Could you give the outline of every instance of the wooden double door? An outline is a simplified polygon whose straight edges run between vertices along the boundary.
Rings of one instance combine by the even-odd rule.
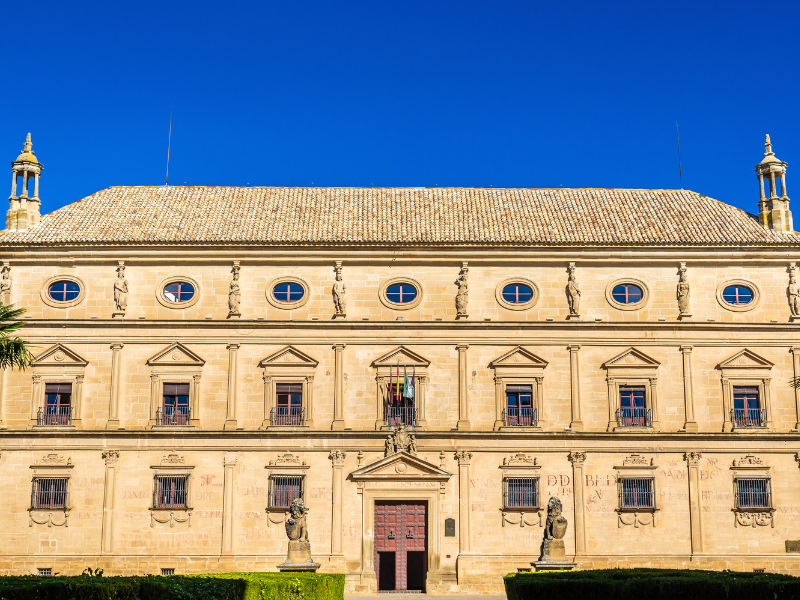
[[[417,591],[424,592],[427,570],[427,502],[419,501],[404,502],[384,501],[375,501],[375,564],[379,591]]]

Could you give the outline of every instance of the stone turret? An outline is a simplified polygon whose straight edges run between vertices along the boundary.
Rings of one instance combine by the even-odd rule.
[[[764,159],[755,168],[759,181],[760,192],[759,211],[759,223],[771,229],[782,232],[793,232],[792,214],[789,208],[789,198],[787,194],[785,176],[787,163],[779,160],[772,150],[770,135],[766,134]],[[768,186],[769,195],[767,193],[766,186]]]
[[[44,167],[36,158],[32,149],[31,134],[28,133],[24,147],[17,159],[11,163],[12,169],[12,187],[6,219],[6,229],[21,231],[38,224],[40,220],[39,176]],[[29,194],[31,176],[34,180],[33,195]]]

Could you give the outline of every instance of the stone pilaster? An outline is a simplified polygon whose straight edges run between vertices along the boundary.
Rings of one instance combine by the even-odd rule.
[[[106,554],[113,553],[113,534],[114,512],[116,489],[116,471],[120,456],[119,450],[108,450],[101,453],[105,463],[105,474],[102,527],[101,544],[101,553]]]
[[[586,458],[586,452],[570,452],[569,459],[572,464],[573,472],[574,508],[575,536],[575,548],[576,556],[584,555],[586,552],[586,540],[585,521],[584,485],[583,468]]]
[[[343,533],[342,529],[343,519],[343,468],[346,457],[346,452],[339,450],[332,450],[329,455],[332,464],[333,474],[332,488],[333,492],[332,501],[331,555],[342,555],[342,541]]]
[[[457,430],[470,430],[468,387],[468,357],[467,352],[469,345],[457,345],[459,360],[459,382],[458,386],[459,400],[459,419],[457,425]]]
[[[114,430],[119,429],[120,425],[119,416],[119,405],[121,382],[121,350],[124,345],[120,343],[110,345],[112,352],[111,378],[109,410],[109,416],[106,428],[108,430]]]
[[[568,349],[570,353],[570,372],[571,378],[570,382],[571,400],[571,419],[570,428],[574,431],[583,431],[583,424],[581,414],[580,384],[579,361],[579,355],[580,345],[569,345]]]
[[[793,367],[793,375],[795,378],[800,377],[800,347],[792,347],[790,351],[792,353]],[[792,431],[800,431],[800,387],[794,389],[794,395],[796,411],[796,423]]]
[[[235,453],[225,454],[224,461],[223,513],[222,524],[222,546],[221,550],[222,554],[233,554],[234,495],[235,491],[235,470],[239,456]]]
[[[331,427],[332,430],[343,430],[345,426],[344,415],[344,385],[343,362],[343,352],[346,344],[335,344],[333,348],[335,352],[335,370],[334,393],[334,418]]]
[[[455,456],[458,463],[459,471],[459,551],[461,554],[470,552],[470,499],[469,474],[469,469],[472,453],[467,451],[456,451]]]
[[[685,411],[685,423],[683,429],[687,432],[698,432],[698,427],[694,413],[693,390],[692,367],[692,354],[693,347],[687,345],[680,348],[682,354],[683,364],[683,383]]]
[[[238,351],[240,344],[233,343],[226,346],[229,352],[228,384],[226,420],[224,426],[224,430],[236,430],[237,426],[237,398],[238,376]]]
[[[702,526],[701,519],[701,493],[699,489],[699,483],[700,479],[699,470],[699,464],[702,454],[698,452],[687,452],[684,457],[688,464],[688,479],[690,511],[690,525],[691,551],[692,555],[703,552]]]

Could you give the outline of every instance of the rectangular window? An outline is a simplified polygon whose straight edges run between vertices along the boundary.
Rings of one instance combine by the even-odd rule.
[[[188,508],[188,475],[168,476],[159,475],[155,477],[154,494],[154,508]]]
[[[733,415],[732,420],[737,427],[760,427],[765,425],[766,419],[765,411],[761,409],[760,405],[759,388],[756,386],[733,386]]]
[[[45,383],[45,404],[42,416],[42,425],[71,425],[71,408],[72,383]]]
[[[406,392],[404,383],[396,378],[393,378],[387,397],[387,404],[385,407],[385,421],[388,426],[393,427],[401,425],[412,427],[416,425],[416,412],[415,401],[413,397],[410,398],[405,396]]]
[[[539,508],[539,477],[511,477],[504,479],[504,508]]]
[[[276,386],[276,403],[274,425],[303,425],[303,384],[299,383],[295,384],[278,383]]]
[[[509,426],[536,426],[536,421],[532,404],[532,385],[508,385],[506,388],[506,413],[505,424]]]
[[[64,477],[36,477],[33,479],[31,507],[35,509],[43,509],[66,508],[67,500],[67,488],[68,478]]]
[[[770,478],[736,478],[736,485],[737,494],[736,503],[737,508],[743,508],[766,509],[772,508],[771,503],[771,491]]]
[[[175,573],[175,569],[173,568],[161,568],[161,575],[164,576],[174,575]]]
[[[272,475],[269,480],[269,507],[288,509],[295,498],[304,499],[304,476],[300,475],[284,476]]]
[[[642,386],[620,386],[619,391],[619,395],[620,407],[618,413],[618,425],[625,427],[645,427],[650,425],[649,411],[646,407],[646,399],[645,388]]]
[[[654,487],[654,478],[647,478],[634,477],[630,478],[622,478],[620,486],[620,509],[651,509],[655,508]]]
[[[190,385],[187,383],[163,383],[163,395],[162,416],[160,424],[165,425],[190,425],[190,412],[189,401]]]
[[[52,576],[52,568],[38,568],[38,575],[42,577],[48,577]]]

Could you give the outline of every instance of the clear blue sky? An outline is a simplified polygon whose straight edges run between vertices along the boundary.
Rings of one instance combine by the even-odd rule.
[[[353,0],[250,2],[188,2],[68,2],[10,3],[4,7],[0,40],[5,62],[5,92],[0,97],[0,154],[13,161],[29,130],[45,168],[40,190],[46,212],[112,185],[164,185],[169,105],[174,104],[170,184],[183,185],[553,187],[679,188],[675,122],[680,121],[684,187],[755,212],[758,193],[753,166],[762,158],[764,133],[771,133],[777,156],[790,163],[788,190],[800,209],[800,2],[600,2]]]

